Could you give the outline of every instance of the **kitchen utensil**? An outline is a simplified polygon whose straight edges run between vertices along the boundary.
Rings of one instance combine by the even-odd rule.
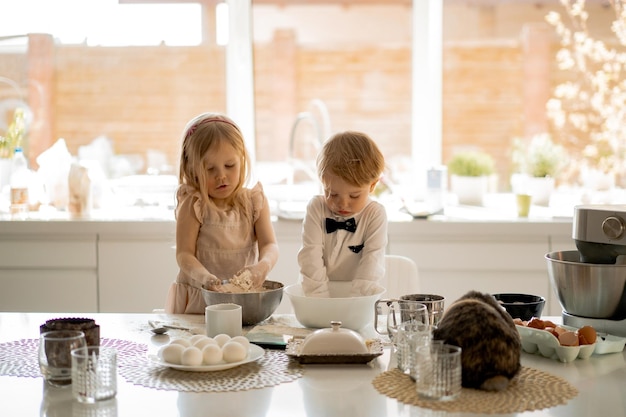
[[[368,349],[362,336],[353,330],[341,328],[342,323],[339,321],[330,321],[331,328],[319,329],[307,336],[304,340],[301,349],[301,354],[342,354],[367,353]]]
[[[169,329],[174,329],[179,330],[190,331],[190,329],[185,327],[175,325],[167,324],[162,324],[151,320],[148,322],[151,327],[151,331],[155,334],[159,335],[161,334],[165,334],[168,330]]]
[[[563,324],[578,328],[589,325],[597,331],[626,337],[626,205],[581,205],[575,207],[572,236],[579,251],[556,251],[545,255],[551,285],[563,310]]]
[[[427,307],[430,323],[432,325],[437,325],[443,316],[445,303],[445,299],[442,295],[428,294],[407,294],[400,297],[401,300],[408,300],[417,301]]]
[[[268,318],[277,309],[281,302],[283,294],[283,284],[279,282],[267,280],[263,284],[263,292],[226,293],[213,291],[202,288],[202,294],[207,305],[230,303],[236,304],[242,306],[242,325],[247,326],[254,325]]]
[[[365,340],[360,334],[353,330],[341,328],[341,322],[331,321],[331,328],[325,328],[317,330],[303,339],[293,339],[288,342],[286,350],[287,355],[304,364],[366,364],[376,357],[382,354],[383,347],[379,340]]]
[[[497,302],[502,305],[513,319],[518,318],[527,321],[533,317],[540,318],[545,304],[545,298],[537,295],[512,293],[499,293],[493,295]]]
[[[302,326],[313,328],[326,328],[331,321],[341,321],[344,328],[358,331],[372,322],[372,307],[384,292],[384,288],[379,287],[377,292],[371,295],[363,296],[350,296],[351,281],[329,281],[330,297],[307,297],[304,293],[301,284],[294,284],[285,288],[285,292],[292,304],[296,318]]]
[[[225,303],[223,304],[218,304],[210,305],[205,308],[205,319],[207,336],[213,337],[219,334],[226,334],[232,337],[238,336],[242,334],[242,307],[239,305],[231,303]]]

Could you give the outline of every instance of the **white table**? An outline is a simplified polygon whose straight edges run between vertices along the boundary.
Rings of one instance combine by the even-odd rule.
[[[326,365],[306,366],[303,376],[294,381],[267,388],[221,393],[194,393],[160,390],[130,384],[121,376],[118,380],[119,387],[114,406],[87,414],[71,399],[70,390],[45,388],[42,378],[0,376],[0,416],[79,416],[88,415],[101,417],[174,416],[194,417],[199,416],[283,416],[287,417],[308,416],[376,416],[443,416],[454,415],[406,405],[379,393],[371,384],[372,378],[389,367],[390,355],[386,349],[385,354],[368,365],[332,366]],[[522,364],[565,378],[579,390],[579,395],[564,405],[525,414],[531,416],[623,416],[626,409],[626,352],[597,356],[565,364],[535,355],[523,353]],[[101,337],[128,340],[147,344],[154,353],[158,347],[147,328],[147,321],[156,316],[149,314],[89,314],[101,327]],[[0,313],[0,343],[38,337],[40,324],[51,318],[77,316],[73,315],[34,313]],[[203,316],[175,316],[177,320],[190,322],[202,326]]]

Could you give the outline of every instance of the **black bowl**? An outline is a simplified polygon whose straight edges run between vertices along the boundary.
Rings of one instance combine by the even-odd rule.
[[[527,321],[533,317],[540,318],[545,304],[545,297],[530,294],[508,293],[501,293],[499,294],[492,294],[498,303],[500,303],[513,319],[518,318]]]

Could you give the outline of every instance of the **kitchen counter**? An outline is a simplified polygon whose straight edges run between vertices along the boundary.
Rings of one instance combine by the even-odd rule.
[[[7,311],[134,312],[149,312],[156,308],[162,308],[168,288],[178,272],[175,256],[175,220],[172,210],[134,207],[122,210],[102,212],[94,211],[89,218],[75,219],[64,213],[49,211],[30,213],[26,219],[15,221],[9,214],[0,217],[0,310]],[[554,217],[538,210],[530,218],[519,219],[513,211],[471,207],[449,207],[444,215],[436,215],[427,220],[415,220],[404,212],[390,211],[388,253],[411,257],[419,266],[421,292],[442,295],[451,301],[471,289],[494,293],[521,292],[541,295],[547,298],[545,314],[559,315],[560,309],[549,284],[544,256],[548,251],[574,249],[571,237],[571,218]],[[274,218],[274,225],[280,249],[279,260],[269,278],[289,285],[299,280],[297,253],[301,245],[301,219]],[[286,296],[277,311],[284,314],[292,311]],[[76,292],[84,294],[80,299],[70,296]]]
[[[118,376],[118,395],[113,401],[88,408],[80,407],[71,398],[68,390],[47,388],[40,377],[0,376],[0,416],[112,416],[191,417],[208,415],[233,417],[270,416],[308,417],[319,416],[327,417],[356,415],[360,417],[471,416],[465,413],[453,414],[407,405],[377,392],[371,382],[378,374],[387,370],[391,361],[389,349],[385,348],[384,354],[367,365],[309,365],[304,367],[301,378],[265,388],[228,392],[194,393],[164,389],[155,389],[130,383],[123,376]],[[564,378],[580,392],[564,405],[515,415],[563,417],[622,416],[626,407],[626,352],[594,356],[588,359],[565,363],[526,353],[522,353],[522,364]],[[101,337],[146,344],[149,352],[155,352],[165,340],[151,336],[146,321],[155,318],[165,318],[202,326],[203,316],[169,316],[150,314],[90,314],[101,327]],[[58,314],[44,313],[0,313],[0,343],[4,343],[38,338],[40,324],[51,318],[62,317]]]

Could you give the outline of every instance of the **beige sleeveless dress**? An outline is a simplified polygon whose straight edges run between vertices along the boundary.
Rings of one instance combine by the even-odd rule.
[[[249,212],[252,213],[252,219],[247,219],[240,210],[234,209],[222,210],[215,206],[203,207],[199,193],[187,185],[182,185],[177,192],[178,201],[182,203],[183,199],[193,199],[194,214],[201,224],[197,239],[196,252],[196,257],[208,271],[220,279],[231,279],[242,267],[258,262],[258,249],[254,226],[260,212],[266,201],[261,184],[257,183],[252,189],[245,188],[241,191],[246,193]],[[181,269],[175,281],[170,288],[166,299],[165,312],[175,314],[204,314],[205,304],[200,287],[201,283],[194,280]]]

